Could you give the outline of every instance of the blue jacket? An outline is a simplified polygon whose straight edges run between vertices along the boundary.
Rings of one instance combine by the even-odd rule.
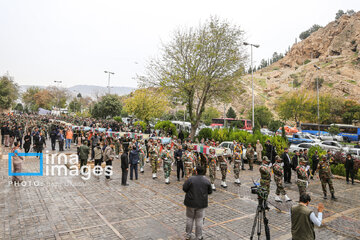
[[[140,160],[139,153],[140,152],[137,147],[136,150],[131,150],[129,154],[129,163],[132,164],[138,164],[139,160]]]

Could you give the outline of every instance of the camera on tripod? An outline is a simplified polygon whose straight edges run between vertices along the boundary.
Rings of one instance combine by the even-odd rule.
[[[251,193],[253,194],[257,194],[259,199],[265,200],[266,198],[267,200],[268,193],[265,188],[261,187],[259,183],[254,182],[254,186],[251,186]]]

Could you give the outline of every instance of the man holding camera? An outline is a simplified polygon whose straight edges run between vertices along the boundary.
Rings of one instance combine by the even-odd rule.
[[[321,203],[318,204],[318,217],[316,217],[315,213],[308,208],[311,198],[309,194],[306,193],[302,195],[301,194],[299,204],[295,206],[295,205],[291,207],[290,213],[291,221],[291,231],[293,240],[311,240],[315,239],[315,235],[314,226],[315,225],[319,227],[321,226],[322,218],[322,213],[325,206]]]

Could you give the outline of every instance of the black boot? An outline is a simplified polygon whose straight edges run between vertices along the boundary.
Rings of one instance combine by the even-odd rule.
[[[267,200],[266,202],[265,200],[264,205],[265,210],[268,210],[269,212],[270,209],[267,203]]]
[[[324,193],[324,197],[322,198],[327,199],[327,195],[328,194]]]
[[[331,193],[331,198],[332,200],[336,200],[337,199],[334,194],[335,193]]]

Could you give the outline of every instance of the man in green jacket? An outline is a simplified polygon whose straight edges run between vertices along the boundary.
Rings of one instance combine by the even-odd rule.
[[[305,193],[300,196],[300,200],[298,205],[291,206],[290,217],[291,215],[291,231],[293,240],[314,240],[315,236],[314,225],[320,227],[322,220],[322,212],[325,206],[321,203],[318,204],[318,217],[316,217],[315,213],[308,208],[309,204],[311,200],[310,194]]]
[[[87,141],[84,141],[82,145],[79,148],[79,152],[80,166],[80,170],[83,171],[85,170],[81,168],[83,167],[81,166],[86,166],[87,164],[88,157],[90,149],[89,148],[87,145]]]

